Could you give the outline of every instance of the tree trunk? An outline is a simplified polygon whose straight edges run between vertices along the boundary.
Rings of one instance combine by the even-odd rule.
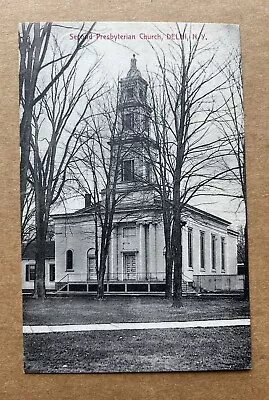
[[[173,279],[172,275],[173,271],[173,259],[172,255],[171,238],[171,221],[170,214],[164,206],[163,213],[163,225],[164,229],[165,249],[165,278],[166,282],[165,287],[165,298],[170,299],[172,299],[172,285]]]
[[[97,300],[98,298],[100,300],[104,298],[104,279],[106,267],[105,263],[105,259],[103,262],[101,262],[100,268],[98,276],[97,296]]]
[[[45,259],[46,239],[46,235],[45,235],[41,232],[38,233],[36,240],[37,247],[36,252],[36,272],[35,281],[34,298],[39,298],[43,300],[46,296],[45,279]]]
[[[35,215],[36,231],[36,269],[34,298],[38,298],[43,299],[46,297],[45,278],[45,268],[46,246],[47,222],[45,218],[45,209],[43,188],[41,184],[40,180],[36,179],[35,186],[35,199],[36,211]]]
[[[97,299],[100,300],[104,299],[104,279],[100,279],[98,280],[97,295]]]
[[[166,263],[165,267],[166,273],[166,277],[165,294],[165,298],[170,299],[172,299],[172,271],[173,261],[171,251],[171,249],[166,246],[165,259],[165,263]]]
[[[106,262],[108,254],[108,248],[109,248],[106,244],[103,248],[103,246],[101,246],[100,255],[100,264],[98,274],[98,278],[97,295],[97,299],[103,299],[104,297],[104,278],[106,270]]]
[[[21,215],[21,220],[22,220],[24,205],[26,192],[27,178],[27,174],[29,166],[30,141],[31,131],[32,130],[31,125],[31,114],[23,118],[20,125],[20,135],[21,139],[20,146],[21,150],[20,173],[20,193]]]
[[[245,253],[244,268],[245,272],[244,287],[244,298],[245,300],[249,300],[249,273],[248,254],[248,225],[246,221],[244,232],[245,240]]]

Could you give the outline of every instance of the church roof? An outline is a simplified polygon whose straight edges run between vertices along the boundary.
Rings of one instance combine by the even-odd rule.
[[[36,242],[32,242],[28,244],[23,244],[22,249],[22,259],[25,260],[30,260],[35,259],[37,249],[36,244]],[[45,258],[48,259],[54,259],[55,257],[55,242],[53,241],[47,241],[46,243],[45,254]]]
[[[135,54],[133,54],[133,56],[131,60],[131,64],[130,69],[127,74],[127,78],[133,78],[142,77],[141,73],[138,69],[136,65],[137,59],[136,61]]]
[[[196,214],[215,222],[228,226],[232,223],[231,222],[216,215],[191,205],[187,204],[184,207],[184,211]],[[126,204],[122,207],[117,207],[116,211],[115,213],[127,211],[130,213],[132,209],[134,213],[138,210],[142,208],[144,210],[148,208],[153,211],[153,209],[161,211],[161,207],[160,202],[157,201],[153,204],[149,204],[146,206],[145,204],[141,205],[137,204],[130,204],[126,205]],[[62,214],[52,215],[56,219],[58,218],[73,217],[93,214],[94,208],[93,206],[89,207],[85,207],[78,210],[72,213],[66,214]],[[230,228],[229,228],[232,232],[237,233]]]
[[[188,211],[196,213],[201,215],[207,217],[207,218],[220,223],[228,226],[229,224],[230,226],[231,222],[216,215],[201,209],[192,205],[188,204],[187,203],[184,207],[185,210]]]

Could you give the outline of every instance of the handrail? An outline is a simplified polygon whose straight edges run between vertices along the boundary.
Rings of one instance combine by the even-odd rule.
[[[214,273],[210,274],[194,274],[193,277],[213,277],[211,278],[218,277],[242,277],[245,275],[241,274],[240,275],[236,274],[229,274],[223,273],[219,274]]]
[[[69,274],[67,274],[61,278],[58,282],[59,283],[63,281],[67,276],[69,282]]]
[[[165,272],[149,273],[148,274],[142,273],[127,273],[119,272],[121,273],[105,274],[105,282],[120,281],[127,280],[140,282],[138,281],[161,282],[165,281]],[[73,273],[68,273],[61,278],[58,282],[72,283],[73,282],[84,282],[97,281],[97,275],[89,276],[88,277],[87,273],[75,273],[71,272]]]
[[[194,280],[192,278],[188,276],[183,273],[182,274],[182,278],[186,278],[187,279],[187,282],[191,282]],[[186,280],[182,279],[185,281],[186,283]]]

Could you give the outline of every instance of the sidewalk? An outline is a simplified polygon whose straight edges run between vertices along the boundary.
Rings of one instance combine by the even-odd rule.
[[[121,323],[99,324],[77,325],[57,325],[49,326],[45,325],[41,326],[40,325],[36,326],[23,326],[23,333],[26,334],[52,333],[63,332],[72,332],[95,331],[104,331],[127,330],[135,330],[158,329],[174,329],[195,328],[220,327],[243,326],[250,326],[250,319],[237,319],[215,320],[192,321],[180,322],[168,322],[146,323]]]

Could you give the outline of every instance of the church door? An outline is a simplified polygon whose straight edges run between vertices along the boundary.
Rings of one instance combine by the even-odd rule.
[[[134,253],[127,253],[129,254],[124,254],[124,279],[129,280],[136,280],[137,278],[137,271],[136,258],[136,254]]]

